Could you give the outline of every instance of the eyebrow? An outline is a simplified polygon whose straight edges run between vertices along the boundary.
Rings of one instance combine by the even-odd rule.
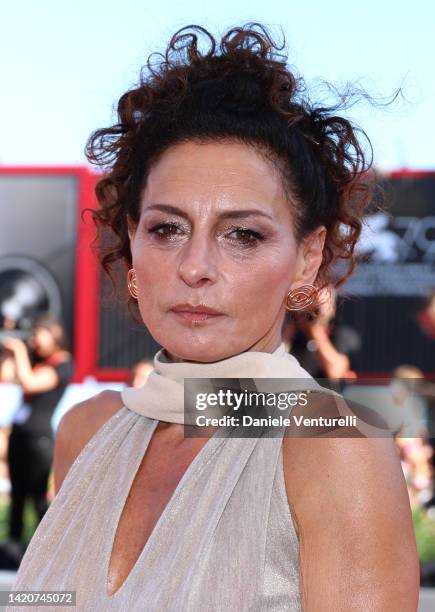
[[[262,211],[255,209],[245,209],[243,210],[231,210],[222,212],[219,216],[220,219],[235,218],[244,218],[252,216],[261,216],[273,220],[272,216]],[[169,205],[163,204],[154,204],[149,206],[144,209],[144,213],[150,210],[159,210],[182,217],[186,219],[190,219],[187,213],[177,207]]]

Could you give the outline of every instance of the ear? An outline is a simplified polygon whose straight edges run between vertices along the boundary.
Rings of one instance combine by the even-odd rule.
[[[323,259],[323,250],[327,231],[324,226],[320,226],[304,238],[299,247],[298,255],[296,265],[296,270],[292,284],[292,288],[307,284],[313,284]]]
[[[135,233],[136,229],[136,225],[132,220],[129,214],[127,214],[127,221],[128,235],[131,243],[132,239],[133,240]]]

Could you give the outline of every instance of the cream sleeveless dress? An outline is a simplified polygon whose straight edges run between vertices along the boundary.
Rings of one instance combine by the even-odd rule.
[[[82,450],[70,469],[59,491],[39,525],[25,553],[12,590],[75,590],[78,611],[215,612],[297,612],[301,610],[299,567],[299,544],[288,502],[284,478],[281,436],[252,438],[220,437],[217,430],[206,443],[185,472],[127,578],[115,593],[109,596],[106,587],[109,560],[117,525],[135,475],[159,420],[147,415],[168,400],[173,408],[162,409],[163,420],[181,422],[180,406],[183,377],[242,377],[260,374],[278,378],[286,375],[304,378],[316,386],[314,380],[285,349],[283,342],[274,353],[244,353],[212,364],[168,363],[161,350],[154,358],[155,370],[147,387],[124,390],[124,404],[97,432]],[[5,608],[11,612],[26,608],[14,606]],[[37,606],[31,609],[48,610]]]

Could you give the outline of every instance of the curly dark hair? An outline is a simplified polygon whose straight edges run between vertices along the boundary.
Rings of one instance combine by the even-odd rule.
[[[363,130],[335,112],[348,104],[349,93],[341,94],[339,104],[327,107],[311,102],[304,79],[294,74],[287,65],[287,56],[280,53],[286,44],[276,45],[267,27],[255,22],[230,29],[218,41],[203,27],[196,25],[184,26],[173,35],[164,53],[152,53],[141,71],[138,85],[121,95],[117,108],[118,124],[94,131],[86,144],[86,159],[102,168],[103,174],[96,184],[96,194],[100,207],[92,212],[98,230],[105,228],[112,230],[115,239],[108,248],[100,245],[102,266],[112,279],[111,268],[119,259],[129,268],[132,262],[127,226],[127,215],[137,224],[140,213],[140,197],[151,167],[168,147],[184,141],[232,140],[252,146],[272,160],[280,170],[286,195],[295,206],[295,235],[298,242],[321,224],[327,229],[322,261],[315,283],[319,289],[329,284],[338,287],[351,275],[356,264],[354,248],[361,232],[362,218],[372,198],[374,184],[370,141]],[[340,258],[347,264],[342,274],[333,273],[333,265]],[[359,134],[366,138],[369,146],[370,160],[366,158]],[[201,50],[202,37],[209,43]]]

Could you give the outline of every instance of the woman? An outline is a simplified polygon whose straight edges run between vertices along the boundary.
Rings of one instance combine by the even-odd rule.
[[[114,232],[117,242],[102,260],[106,269],[121,259],[128,267],[126,282],[144,324],[162,348],[154,357],[154,368],[143,387],[103,393],[70,409],[59,425],[55,455],[56,496],[26,554],[13,589],[75,589],[79,610],[263,611],[416,610],[418,594],[418,565],[408,499],[400,464],[391,440],[341,435],[339,430],[326,437],[219,438],[219,427],[211,437],[184,437],[184,379],[287,379],[310,387],[311,377],[286,350],[280,336],[285,312],[315,305],[317,292],[328,282],[331,263],[340,255],[351,259],[368,195],[356,181],[365,169],[363,154],[351,123],[322,109],[311,107],[265,28],[256,23],[228,31],[219,42],[197,25],[175,33],[160,64],[148,63],[149,73],[119,100],[117,125],[95,132],[87,146],[89,160],[104,163],[106,172],[97,185],[97,221]],[[200,52],[195,29],[209,38],[209,50]],[[348,234],[340,232],[342,222],[350,228]]]
[[[30,353],[25,342],[16,337],[10,336],[3,339],[2,344],[9,354],[14,373],[13,379],[23,389],[23,400],[12,424],[7,453],[11,486],[11,498],[9,528],[10,546],[21,541],[23,534],[23,514],[26,498],[30,497],[33,501],[39,522],[48,508],[47,495],[48,480],[53,462],[54,448],[54,440],[51,420],[54,411],[67,386],[72,375],[72,356],[66,348],[65,332],[57,318],[49,314],[38,316],[35,321],[32,335],[29,340]]]

